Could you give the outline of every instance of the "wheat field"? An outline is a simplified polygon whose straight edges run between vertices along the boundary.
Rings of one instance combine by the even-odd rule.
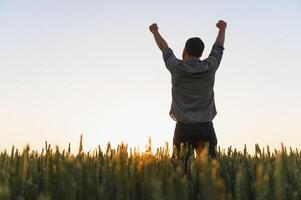
[[[121,200],[158,200],[162,199],[166,200],[203,199],[209,200],[236,199],[280,200],[285,199],[301,199],[301,169],[300,165],[301,159],[300,150],[283,147],[279,150],[270,150],[268,146],[264,149],[256,145],[255,155],[250,155],[245,148],[242,152],[230,148],[222,151],[219,147],[216,161],[208,158],[207,147],[199,156],[195,152],[189,156],[188,151],[182,145],[181,152],[176,152],[172,158],[167,145],[159,148],[153,154],[149,146],[143,153],[124,144],[120,144],[115,150],[109,143],[104,151],[99,147],[93,151],[83,153],[82,137],[77,155],[72,154],[70,148],[61,151],[58,147],[53,148],[46,141],[44,149],[39,153],[28,146],[21,151],[12,148],[10,152],[5,150],[0,152],[0,200],[14,199],[19,200],[92,200],[96,199]]]

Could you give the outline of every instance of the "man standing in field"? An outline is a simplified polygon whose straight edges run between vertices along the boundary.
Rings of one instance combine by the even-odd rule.
[[[216,150],[217,140],[212,121],[217,113],[215,105],[213,86],[214,88],[215,74],[221,61],[224,49],[225,31],[227,25],[225,21],[219,20],[216,26],[219,30],[216,40],[213,46],[209,57],[203,60],[200,59],[204,49],[204,43],[200,38],[194,37],[187,40],[182,55],[182,60],[175,57],[174,53],[160,34],[156,23],[152,24],[149,28],[153,35],[157,45],[162,52],[164,61],[167,68],[170,71],[172,79],[172,102],[170,112],[170,116],[176,121],[177,121],[174,133],[173,144],[179,151],[181,143],[191,145],[194,149],[201,150],[204,146],[205,142],[209,143],[209,154],[214,160],[216,157]]]

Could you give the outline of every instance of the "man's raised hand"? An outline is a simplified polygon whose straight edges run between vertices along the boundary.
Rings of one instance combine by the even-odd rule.
[[[156,23],[153,23],[153,24],[149,26],[149,30],[153,33],[158,31],[158,27]]]
[[[216,23],[216,27],[220,29],[225,30],[227,26],[227,23],[225,21],[221,20],[220,20]]]

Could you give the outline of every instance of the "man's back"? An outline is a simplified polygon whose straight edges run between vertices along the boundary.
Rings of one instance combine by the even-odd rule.
[[[177,121],[188,123],[195,123],[212,121],[216,114],[216,110],[214,98],[214,92],[213,90],[215,78],[215,73],[221,60],[224,48],[222,44],[215,43],[208,58],[204,60],[193,58],[186,60],[180,60],[175,57],[171,49],[167,48],[163,50],[163,56],[167,69],[171,72],[172,78],[172,102],[170,112],[171,117]]]

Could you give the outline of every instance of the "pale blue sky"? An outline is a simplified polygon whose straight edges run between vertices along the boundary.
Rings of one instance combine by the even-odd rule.
[[[109,140],[114,145],[124,141],[133,146],[139,146],[143,149],[149,135],[153,138],[154,146],[163,145],[166,140],[171,144],[175,122],[168,115],[171,99],[170,74],[165,68],[160,51],[158,50],[147,27],[153,22],[157,22],[161,33],[179,58],[185,42],[190,36],[200,36],[206,44],[205,56],[207,56],[217,34],[215,24],[220,18],[228,21],[224,57],[216,77],[215,91],[218,114],[214,121],[218,142],[221,147],[231,146],[242,148],[245,143],[251,148],[257,143],[279,147],[281,141],[288,145],[300,148],[301,90],[301,73],[299,55],[301,51],[301,1],[259,1],[244,1],[230,0],[222,3],[218,1],[113,1],[94,1],[60,0],[28,1],[0,0],[0,149],[10,148],[13,144],[21,148],[28,143],[35,148],[40,148],[45,140],[66,148],[69,141],[75,146],[78,142],[80,133],[84,134],[86,149],[94,148],[99,144],[103,147]]]

